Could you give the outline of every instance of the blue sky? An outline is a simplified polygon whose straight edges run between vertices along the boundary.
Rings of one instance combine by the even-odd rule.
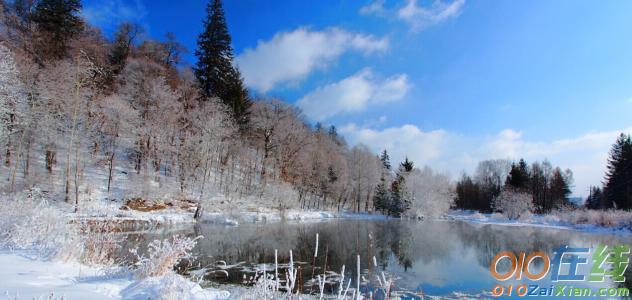
[[[539,0],[532,1],[412,0],[347,0],[297,1],[225,0],[224,4],[235,51],[236,61],[252,91],[258,94],[279,97],[302,108],[308,120],[336,125],[351,144],[365,143],[375,150],[388,149],[396,161],[408,155],[419,165],[425,164],[457,176],[463,171],[472,172],[479,160],[497,158],[539,160],[548,159],[554,164],[575,171],[575,195],[585,195],[589,184],[599,184],[603,177],[608,150],[618,132],[632,132],[632,20],[629,16],[631,1]],[[170,31],[190,50],[185,60],[193,65],[195,44],[205,13],[206,1],[128,0],[84,0],[85,18],[108,34],[123,20],[133,21],[145,26],[147,37],[160,38]]]

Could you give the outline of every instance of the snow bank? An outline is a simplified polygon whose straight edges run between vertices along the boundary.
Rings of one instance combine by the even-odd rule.
[[[580,210],[570,211],[559,211],[544,215],[532,214],[522,217],[517,220],[510,220],[504,215],[497,213],[485,214],[473,211],[455,210],[446,216],[447,219],[464,221],[468,222],[506,226],[520,226],[543,227],[584,231],[592,232],[617,233],[632,234],[632,212],[610,211]]]
[[[101,269],[91,267],[77,263],[68,263],[44,261],[28,258],[30,253],[24,251],[10,252],[5,250],[0,252],[0,292],[9,299],[54,299],[61,298],[70,300],[77,299],[132,299],[137,300],[156,299],[177,299],[212,300],[229,299],[230,292],[213,289],[203,289],[200,285],[174,273],[159,277],[150,277],[136,282],[129,273],[109,275]]]
[[[316,211],[289,210],[285,211],[270,210],[253,211],[229,213],[221,212],[208,212],[203,215],[202,222],[234,226],[244,223],[276,222],[283,221],[300,222],[319,221],[338,218],[351,219],[360,219],[383,220],[388,219],[388,217],[380,214],[370,214],[342,212]]]
[[[230,293],[226,291],[222,291],[208,288],[204,289],[198,284],[191,281],[177,274],[171,274],[161,277],[152,277],[133,283],[120,292],[123,299],[137,300],[156,299],[169,299],[212,300],[227,299],[230,297]]]
[[[30,253],[22,252],[16,252],[0,251],[0,291],[9,299],[48,299],[52,295],[52,299],[60,298],[69,299],[118,299],[122,290],[132,282],[131,278],[108,276],[101,270],[76,263],[66,263],[36,260],[25,257]]]

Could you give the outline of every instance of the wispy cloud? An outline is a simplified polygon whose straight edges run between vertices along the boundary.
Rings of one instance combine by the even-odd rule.
[[[365,110],[369,105],[383,103],[400,100],[404,97],[410,88],[411,84],[408,79],[408,75],[402,74],[396,75],[383,79],[378,78],[370,69],[367,68],[351,76],[334,83],[329,84],[318,88],[310,92],[298,101],[297,104],[305,113],[310,119],[320,121],[324,120],[339,114],[358,112]]]
[[[101,0],[93,2],[89,5],[85,6],[82,13],[84,18],[93,25],[98,26],[106,30],[112,30],[119,24],[125,21],[129,21],[139,23],[144,19],[148,12],[142,1],[143,0]]]
[[[384,7],[384,0],[375,0],[360,9],[360,14],[373,15],[400,20],[408,24],[410,28],[414,33],[425,29],[430,26],[434,25],[455,17],[460,14],[465,4],[465,0],[451,0],[451,2],[445,2],[441,0],[434,0],[430,6],[423,6],[419,5],[417,0],[406,0],[404,4],[396,8],[390,10]]]
[[[357,51],[366,55],[387,50],[389,45],[388,39],[368,35],[349,32],[339,28],[331,28],[321,31],[315,31],[308,28],[299,28],[293,31],[277,33],[270,41],[260,41],[254,49],[248,48],[236,58],[236,62],[243,74],[247,85],[261,92],[266,92],[280,84],[295,83],[304,79],[315,70],[324,68],[339,58],[344,53],[350,51]]]
[[[383,15],[387,12],[384,6],[385,2],[385,0],[374,0],[366,5],[362,7],[361,6],[360,13],[363,14],[368,15],[372,14],[377,15]]]

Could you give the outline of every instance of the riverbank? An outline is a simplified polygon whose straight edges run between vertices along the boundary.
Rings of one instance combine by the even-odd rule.
[[[609,233],[632,234],[632,212],[611,210],[609,211],[585,210],[561,211],[543,215],[533,214],[521,218],[517,220],[510,220],[504,215],[497,213],[482,213],[474,211],[470,211],[456,210],[451,212],[444,217],[449,220],[455,220],[483,224],[490,224],[502,226],[520,226],[543,227],[601,233]]]
[[[135,300],[158,299],[185,299],[214,300],[227,299],[231,296],[229,292],[215,289],[203,289],[197,284],[177,274],[169,274],[164,276],[147,278],[142,280],[136,280],[132,273],[121,268],[107,269],[89,266],[72,261],[66,262],[40,260],[36,252],[23,250],[11,251],[5,249],[0,251],[0,293],[8,299],[91,299],[95,300],[108,299],[130,299]]]
[[[351,219],[384,220],[391,218],[378,213],[357,213],[345,211],[340,212],[336,211],[287,209],[283,210],[269,208],[253,207],[238,209],[219,205],[211,209],[206,210],[199,222],[212,224],[234,226],[247,223],[260,223],[285,221],[296,222],[311,222],[332,219]],[[195,206],[184,207],[177,205],[172,205],[159,209],[144,211],[127,208],[121,210],[122,204],[119,202],[96,202],[84,204],[85,208],[78,213],[69,212],[68,217],[79,221],[100,222],[116,222],[124,227],[135,227],[139,228],[194,223],[199,221],[194,219]]]

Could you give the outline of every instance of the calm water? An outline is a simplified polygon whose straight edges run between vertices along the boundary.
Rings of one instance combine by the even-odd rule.
[[[342,265],[346,265],[346,275],[356,279],[356,254],[360,253],[363,276],[373,280],[377,271],[383,270],[397,277],[394,288],[415,293],[421,291],[429,295],[448,295],[458,291],[473,295],[490,291],[498,282],[490,275],[489,266],[494,256],[501,251],[525,252],[544,251],[552,258],[553,249],[564,244],[577,247],[595,247],[601,243],[612,246],[632,243],[632,235],[579,232],[570,230],[520,226],[506,226],[468,223],[460,221],[427,221],[421,222],[393,220],[332,220],[307,224],[293,223],[246,224],[234,227],[207,225],[184,228],[167,228],[155,232],[130,235],[126,247],[144,246],[152,240],[165,238],[175,234],[191,236],[204,236],[194,250],[195,257],[194,268],[208,268],[205,277],[210,283],[244,283],[244,274],[250,278],[263,263],[274,264],[274,250],[279,249],[279,263],[287,263],[289,259],[289,249],[293,250],[294,260],[300,262],[302,283],[307,283],[313,272],[322,273],[326,261],[326,269],[339,272]],[[318,257],[316,261],[317,268],[312,271],[316,232],[320,237]],[[612,281],[590,286],[585,282],[577,282],[572,286],[583,287],[597,287],[616,286]],[[224,261],[230,266],[227,274],[218,271],[223,264],[218,261]],[[548,275],[537,283],[546,287],[551,286]],[[589,265],[579,267],[579,274],[588,274]],[[534,273],[543,266],[537,259],[533,267]],[[519,283],[510,279],[504,285]],[[373,255],[377,261],[377,268],[373,266]],[[309,292],[311,287],[305,284],[304,291]],[[534,283],[523,279],[520,283]]]

